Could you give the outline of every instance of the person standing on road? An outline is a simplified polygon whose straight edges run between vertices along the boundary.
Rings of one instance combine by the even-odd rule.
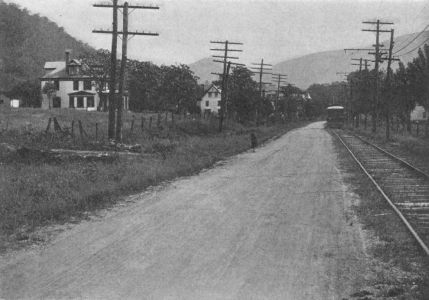
[[[254,153],[255,151],[256,146],[257,148],[257,139],[255,133],[251,132],[253,133],[250,134],[251,146],[252,149]]]

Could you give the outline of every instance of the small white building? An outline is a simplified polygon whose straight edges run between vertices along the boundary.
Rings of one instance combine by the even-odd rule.
[[[17,99],[11,99],[10,102],[10,107],[13,108],[19,108],[21,104],[21,100]]]
[[[412,112],[411,111],[410,117],[411,121],[424,121],[428,120],[428,116],[427,112],[424,107],[420,105],[416,105],[416,106]]]
[[[207,113],[207,112],[211,113],[218,114],[221,104],[221,91],[218,87],[213,84],[209,86],[209,87],[204,93],[201,99],[202,100],[197,101],[197,106],[201,108],[201,113]]]

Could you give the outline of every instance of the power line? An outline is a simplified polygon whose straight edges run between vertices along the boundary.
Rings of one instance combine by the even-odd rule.
[[[406,48],[414,41],[424,33],[425,31],[429,26],[429,23],[422,31],[409,42],[404,46],[400,48],[401,49],[395,51],[393,54],[396,54],[402,50]]]
[[[429,41],[429,38],[427,39],[416,47],[412,49],[407,52],[397,55],[395,56],[400,57],[406,55],[416,50],[425,44]]]

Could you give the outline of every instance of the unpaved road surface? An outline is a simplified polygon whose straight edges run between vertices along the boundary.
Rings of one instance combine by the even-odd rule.
[[[339,299],[347,298],[357,289],[365,273],[364,254],[359,226],[350,225],[350,198],[336,165],[332,139],[319,122],[291,132],[259,149],[233,157],[225,163],[198,175],[178,180],[154,190],[135,197],[135,201],[109,211],[105,216],[82,222],[61,233],[48,244],[10,254],[0,259],[0,299],[27,298],[60,299],[64,298],[111,299]]]

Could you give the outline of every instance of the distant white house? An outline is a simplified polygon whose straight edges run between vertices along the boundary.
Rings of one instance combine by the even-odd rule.
[[[47,93],[42,93],[42,109],[55,108],[66,108],[79,110],[96,111],[100,104],[100,97],[98,93],[95,80],[89,76],[84,74],[83,69],[85,67],[78,59],[70,59],[70,51],[66,49],[65,56],[65,61],[46,62],[44,67],[45,75],[40,78],[42,91],[46,82],[50,82],[54,84],[56,90],[49,100]],[[103,91],[101,97],[105,98],[105,103],[108,103],[107,99],[108,91],[106,87],[103,87]],[[124,110],[128,110],[128,96],[124,96]]]
[[[209,86],[209,87],[204,93],[201,99],[202,100],[197,101],[197,106],[200,107],[202,113],[206,113],[208,112],[216,114],[219,112],[221,103],[221,91],[218,87],[213,84]]]
[[[420,105],[416,105],[416,106],[412,112],[411,111],[410,117],[411,121],[424,121],[428,120],[428,114],[424,107]]]

